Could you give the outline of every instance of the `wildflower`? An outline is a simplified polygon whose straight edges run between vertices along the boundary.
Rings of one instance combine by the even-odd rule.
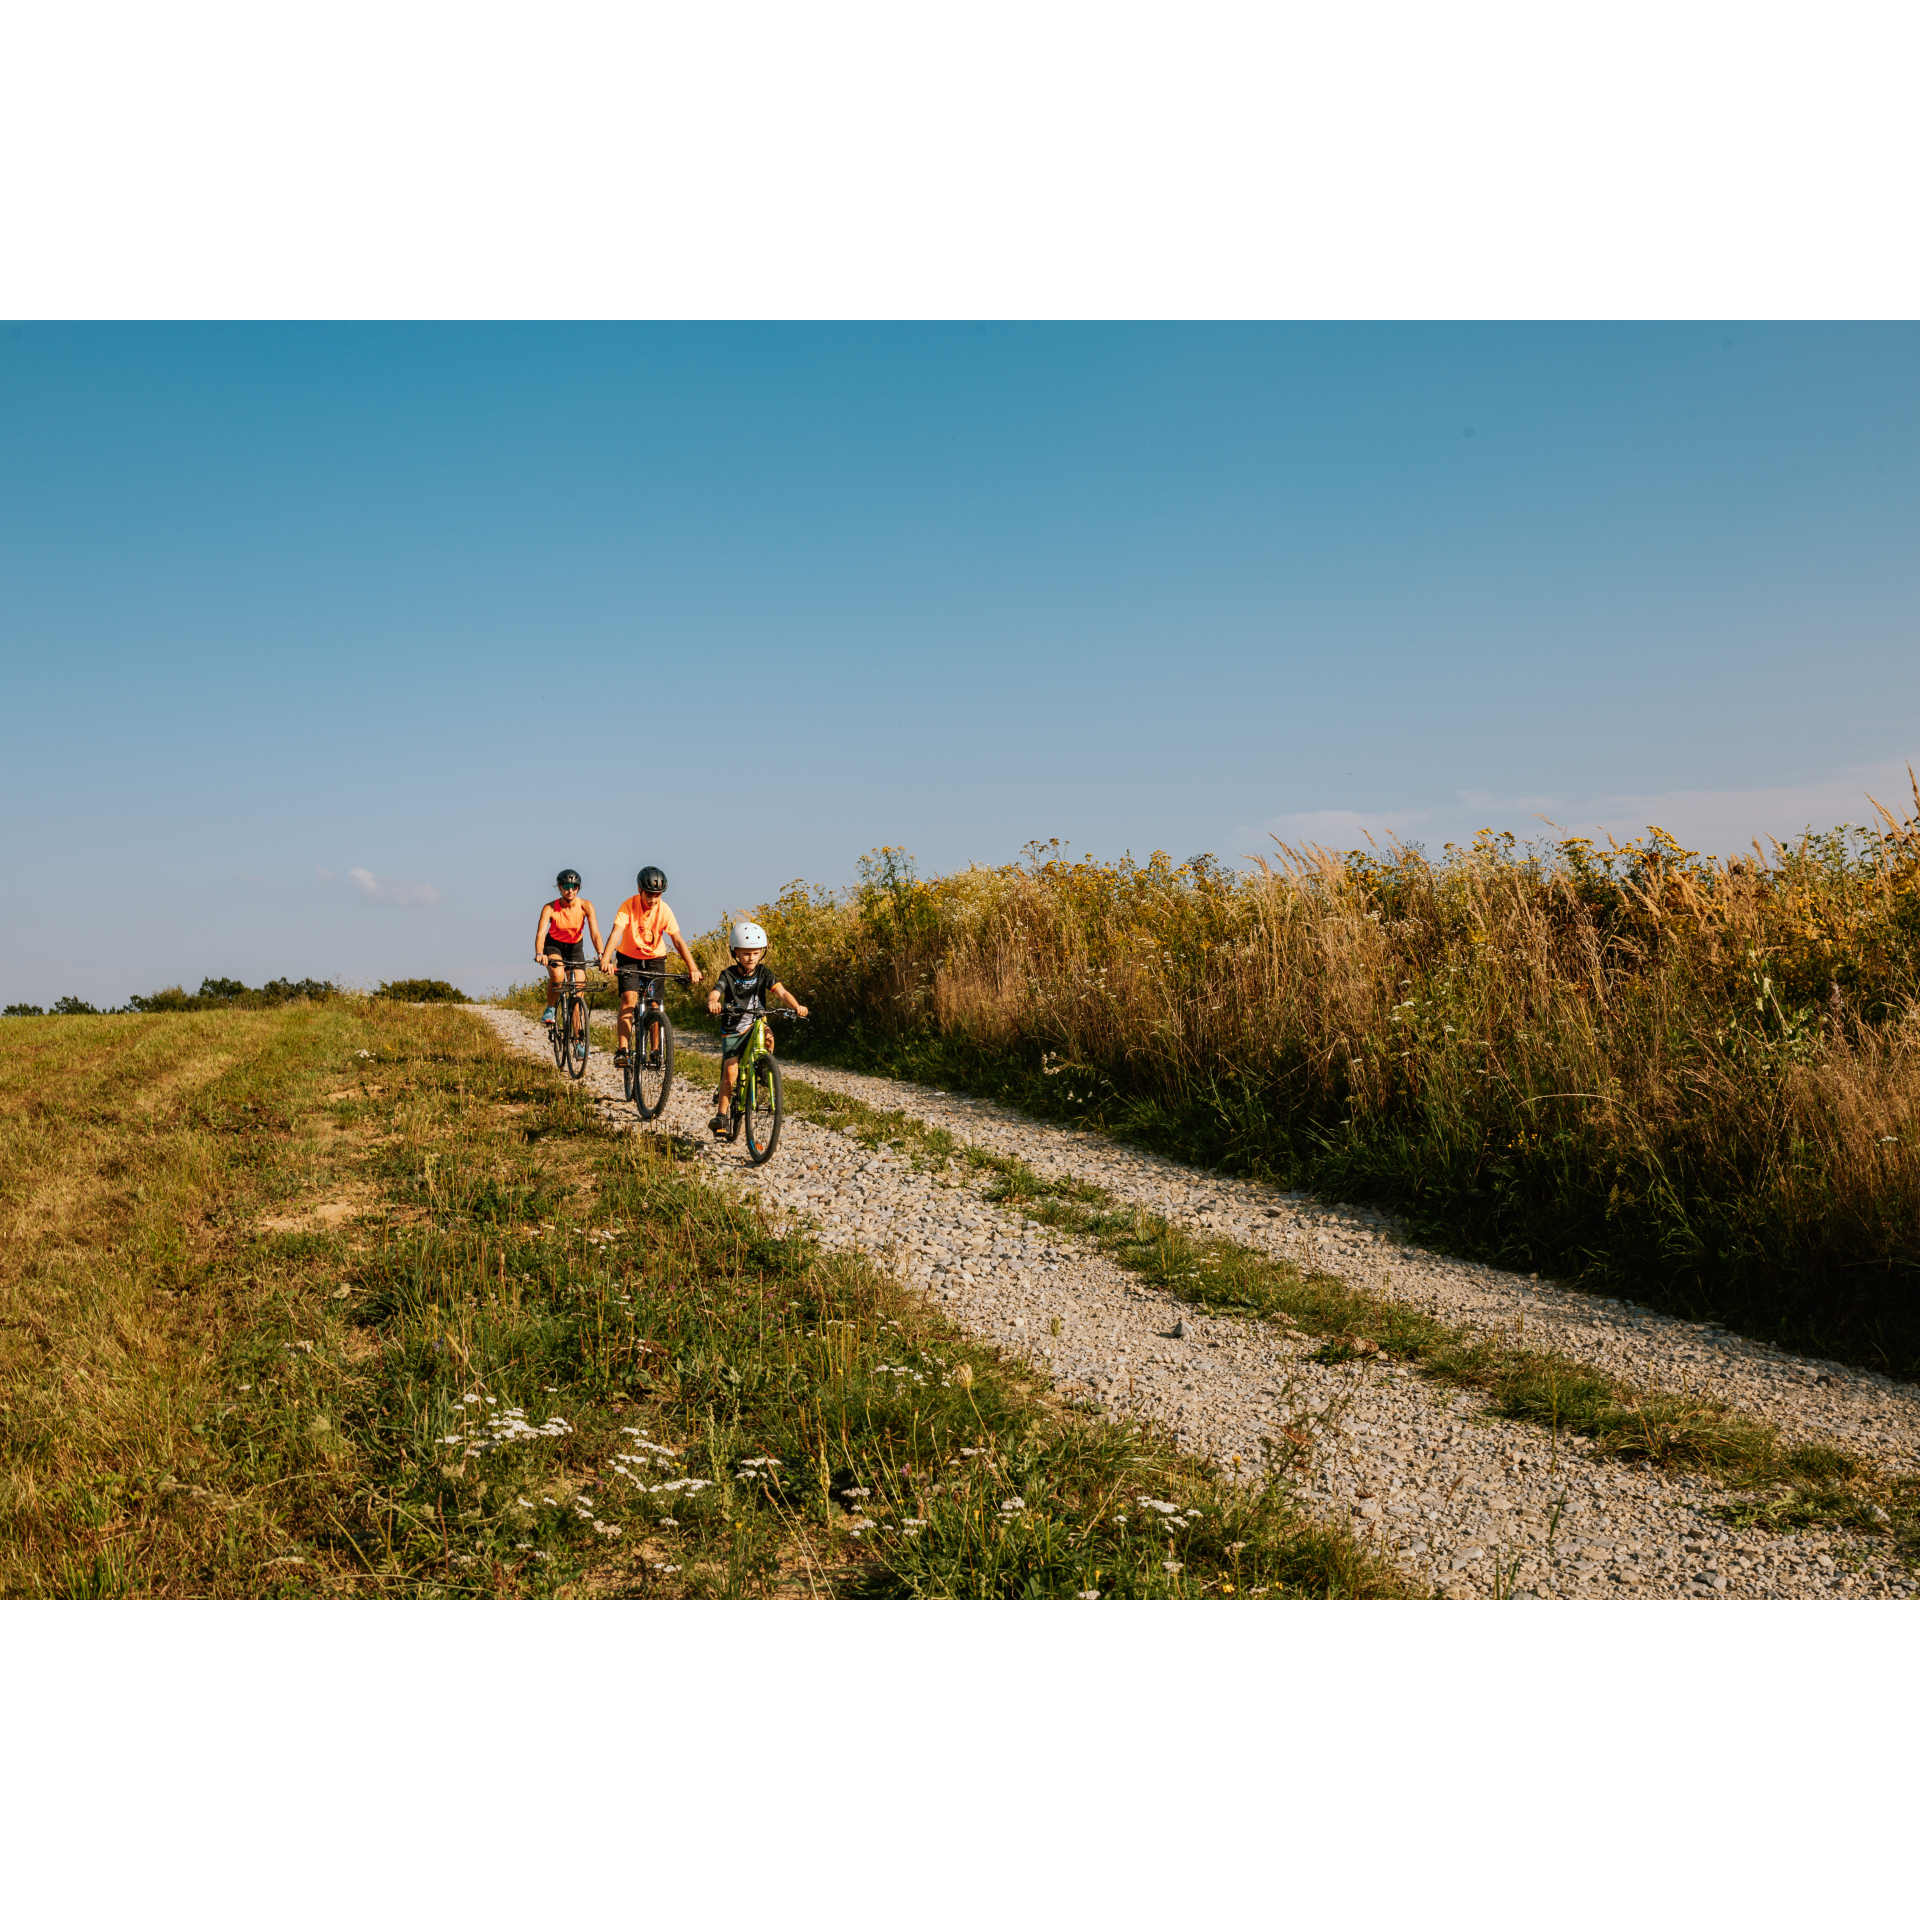
[[[1179,1511],[1176,1504],[1157,1500],[1146,1496],[1139,1496],[1136,1503],[1164,1515],[1172,1515]]]
[[[521,1507],[533,1510],[533,1503],[522,1497],[516,1499],[516,1504]]]
[[[1017,1512],[1026,1509],[1024,1499],[1016,1495],[1000,1503],[1000,1510],[1004,1513]]]
[[[1096,1588],[1077,1592],[1076,1598],[1085,1601],[1098,1600],[1102,1597]]]
[[[1173,1575],[1183,1570],[1183,1564],[1173,1559],[1168,1559],[1163,1562],[1163,1568]]]

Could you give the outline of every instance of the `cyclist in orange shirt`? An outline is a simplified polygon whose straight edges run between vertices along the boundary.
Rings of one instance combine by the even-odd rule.
[[[600,955],[601,971],[614,971],[608,956],[615,957],[620,994],[615,1065],[626,1066],[638,1004],[643,990],[657,999],[660,989],[651,982],[664,978],[668,945],[677,952],[687,967],[691,984],[698,984],[702,977],[693,954],[683,937],[672,909],[663,900],[667,879],[658,867],[649,865],[637,874],[637,892],[622,903]]]
[[[580,898],[581,878],[575,869],[562,870],[555,878],[560,897],[543,906],[536,929],[536,962],[548,970],[547,1001],[543,1024],[552,1025],[566,967],[587,965],[582,930],[590,933],[596,951],[601,944],[594,904]]]

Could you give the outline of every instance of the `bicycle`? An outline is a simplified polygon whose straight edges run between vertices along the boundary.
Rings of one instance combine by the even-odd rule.
[[[764,1046],[764,1026],[769,1017],[795,1022],[800,1016],[789,1009],[776,1007],[754,1014],[742,1052],[727,1140],[729,1145],[738,1142],[744,1127],[749,1162],[761,1166],[771,1157],[778,1140],[783,1112],[781,1071],[778,1061]]]
[[[582,1078],[590,1053],[591,1000],[589,994],[583,990],[586,961],[563,962],[566,977],[556,1009],[556,1017],[548,1029],[556,1066],[576,1080]]]
[[[688,984],[688,974],[641,975],[643,982],[623,1074],[625,1097],[633,1102],[642,1119],[653,1120],[663,1110],[673,1081],[674,1037],[672,1024],[658,993],[667,980]]]

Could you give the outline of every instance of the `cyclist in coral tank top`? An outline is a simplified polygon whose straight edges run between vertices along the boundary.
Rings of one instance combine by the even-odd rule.
[[[602,971],[615,971],[620,989],[615,1063],[626,1065],[640,999],[643,995],[658,1001],[670,946],[688,967],[690,984],[698,984],[703,976],[671,908],[665,903],[666,877],[658,866],[648,865],[636,877],[636,892],[621,905],[599,959]]]
[[[566,967],[589,965],[582,933],[590,933],[595,951],[602,945],[593,902],[580,898],[581,878],[576,869],[561,870],[556,879],[560,897],[543,905],[536,931],[536,962],[548,969],[547,1004],[543,1023],[552,1025]]]

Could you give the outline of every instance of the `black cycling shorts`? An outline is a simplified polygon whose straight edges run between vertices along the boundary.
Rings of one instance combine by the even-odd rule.
[[[563,941],[548,933],[544,943],[544,951],[549,958],[559,960],[566,964],[579,965],[585,964],[584,940]]]
[[[617,971],[619,989],[622,994],[629,992],[641,993],[653,1001],[659,998],[666,971],[666,960],[664,956],[636,959],[623,953],[618,956]]]

